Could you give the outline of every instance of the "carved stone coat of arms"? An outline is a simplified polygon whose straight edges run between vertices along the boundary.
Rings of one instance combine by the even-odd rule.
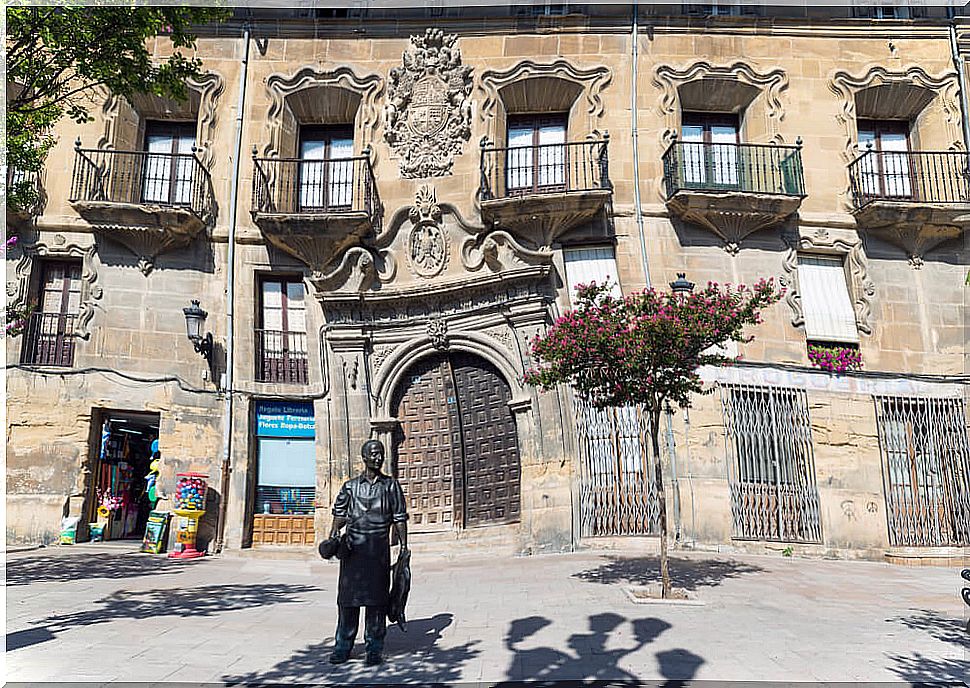
[[[390,70],[388,95],[385,107],[385,138],[394,153],[401,157],[400,169],[403,178],[422,178],[448,175],[451,171],[454,156],[461,153],[463,143],[470,138],[471,114],[472,67],[461,65],[461,55],[457,45],[457,35],[429,28],[422,36],[411,36],[412,49],[403,53],[403,66]]]

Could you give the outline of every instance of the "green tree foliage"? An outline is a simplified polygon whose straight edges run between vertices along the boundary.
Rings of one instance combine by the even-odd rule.
[[[782,297],[770,280],[762,280],[753,287],[711,284],[687,295],[650,289],[620,298],[610,297],[608,285],[580,285],[577,307],[558,318],[543,337],[537,337],[531,348],[537,367],[525,373],[525,382],[547,390],[559,384],[570,384],[579,396],[598,408],[628,404],[643,404],[649,416],[653,463],[660,510],[661,579],[664,598],[670,596],[671,586],[667,558],[667,531],[665,497],[659,447],[660,414],[667,402],[689,407],[692,395],[705,392],[698,370],[703,365],[724,365],[731,361],[715,349],[729,341],[747,342],[743,328],[761,323],[760,312]]]
[[[229,10],[192,7],[10,7],[6,8],[7,34],[7,166],[26,174],[26,178],[8,189],[7,207],[14,211],[28,209],[36,199],[34,184],[29,180],[39,172],[48,151],[54,142],[53,127],[64,115],[80,123],[90,121],[89,107],[100,103],[106,90],[126,98],[142,92],[181,100],[186,97],[185,79],[200,75],[201,61],[185,53],[195,48],[193,26],[228,18]],[[174,49],[169,57],[158,62],[148,51],[146,41],[158,35],[167,35]]]

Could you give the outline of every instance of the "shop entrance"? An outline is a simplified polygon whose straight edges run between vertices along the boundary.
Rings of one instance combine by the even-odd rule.
[[[254,547],[269,545],[289,545],[306,546],[314,544],[314,507],[316,475],[315,423],[313,402],[258,400],[255,406],[255,442],[257,471],[253,507],[252,543]]]
[[[409,529],[417,531],[433,531],[519,521],[520,512],[520,459],[516,426],[509,404],[511,393],[508,385],[496,367],[480,357],[465,353],[449,353],[421,359],[406,372],[394,396],[392,408],[400,423],[394,442],[395,470],[408,501]]]
[[[110,516],[99,519],[107,524],[102,531],[104,539],[142,539],[151,507],[146,490],[152,455],[152,445],[158,438],[159,414],[129,411],[103,410],[94,410],[92,417],[92,468],[87,497],[87,524],[99,521],[98,508],[103,505],[110,507]]]

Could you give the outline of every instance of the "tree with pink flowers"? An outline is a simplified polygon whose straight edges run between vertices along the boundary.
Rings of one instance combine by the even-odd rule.
[[[560,384],[570,384],[579,396],[597,408],[641,403],[648,413],[653,464],[659,505],[661,589],[664,598],[672,595],[668,563],[666,506],[659,443],[661,409],[669,402],[688,408],[693,394],[705,394],[698,368],[708,365],[724,365],[732,361],[717,349],[729,341],[748,342],[754,337],[745,335],[744,328],[762,323],[760,313],[783,295],[770,279],[759,281],[754,287],[725,285],[709,282],[705,288],[689,291],[660,291],[652,289],[617,298],[610,295],[608,285],[579,285],[577,306],[556,320],[544,335],[533,340],[531,351],[536,367],[526,372],[525,381],[546,391]]]

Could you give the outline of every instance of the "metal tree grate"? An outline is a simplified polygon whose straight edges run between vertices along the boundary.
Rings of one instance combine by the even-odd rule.
[[[653,468],[650,458],[649,420],[646,410],[640,406],[626,406],[597,409],[575,396],[578,442],[580,458],[580,531],[582,537],[659,534],[659,506]]]
[[[875,402],[885,490],[890,544],[894,546],[970,546],[970,450],[964,401],[959,399],[875,396]]]
[[[807,395],[803,389],[748,385],[721,385],[720,392],[728,449],[728,477],[731,495],[733,538],[738,539],[821,543],[821,528]]]

